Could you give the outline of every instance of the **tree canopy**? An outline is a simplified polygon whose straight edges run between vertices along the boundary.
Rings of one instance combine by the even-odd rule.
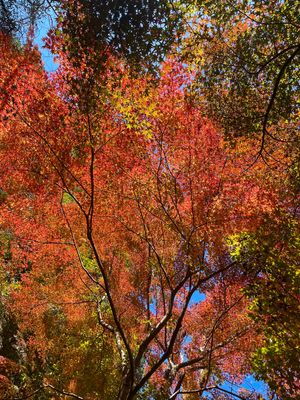
[[[57,16],[56,24],[44,40],[59,65],[55,72],[47,74],[37,46],[33,45],[34,24],[30,23],[28,39],[21,46],[14,32],[3,23],[0,35],[0,154],[0,218],[1,290],[0,337],[11,342],[8,352],[0,342],[0,395],[7,400],[76,398],[81,400],[212,399],[298,399],[300,391],[299,302],[299,203],[298,100],[299,46],[297,35],[297,2],[203,1],[176,2],[154,1],[68,1],[50,3]],[[250,374],[264,381],[269,389],[264,394],[244,383]],[[12,12],[10,25],[15,26]]]

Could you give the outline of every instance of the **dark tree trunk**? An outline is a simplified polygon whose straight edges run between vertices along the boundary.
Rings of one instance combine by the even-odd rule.
[[[118,398],[118,400],[133,400],[135,396],[132,393],[132,386],[131,381],[132,383],[132,377],[129,371],[124,377],[119,393]]]

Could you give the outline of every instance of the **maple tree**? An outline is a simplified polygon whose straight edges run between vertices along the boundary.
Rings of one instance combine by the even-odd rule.
[[[239,263],[231,260],[226,237],[243,230],[253,231],[272,210],[276,193],[260,180],[260,169],[248,175],[239,175],[244,161],[228,152],[212,123],[202,117],[201,110],[193,105],[184,89],[192,77],[179,62],[170,60],[163,65],[159,85],[151,85],[151,78],[133,78],[112,57],[107,71],[105,95],[101,85],[101,97],[91,110],[77,105],[77,93],[70,92],[66,72],[78,77],[80,72],[63,54],[58,72],[48,80],[42,68],[36,50],[31,48],[18,51],[3,37],[2,44],[10,61],[3,59],[2,88],[6,96],[2,105],[4,116],[1,129],[3,166],[11,173],[0,175],[3,191],[2,230],[10,233],[10,261],[4,265],[15,284],[10,290],[14,308],[29,344],[39,352],[41,359],[66,361],[70,354],[55,355],[55,347],[62,337],[70,338],[71,351],[74,355],[60,382],[55,377],[57,372],[45,372],[45,388],[55,388],[65,394],[69,390],[60,386],[65,383],[77,398],[106,394],[107,382],[87,389],[74,375],[78,361],[93,349],[96,364],[102,346],[109,346],[114,355],[116,385],[109,388],[116,391],[107,395],[122,399],[143,397],[148,389],[159,396],[175,398],[186,392],[222,392],[221,382],[229,376],[238,381],[249,371],[249,358],[258,341],[254,326],[246,315],[247,301],[240,291],[244,284],[253,278],[251,270],[246,273]],[[83,334],[78,355],[72,349],[72,337],[77,329]],[[232,364],[236,358],[240,361],[233,371]],[[201,293],[207,297],[201,302],[197,298]],[[92,345],[92,339],[99,343],[99,349]],[[103,76],[93,76],[103,82]]]
[[[24,380],[17,397],[48,398],[66,396],[82,399],[102,399],[257,398],[258,394],[241,389],[238,393],[223,385],[228,381],[239,384],[251,370],[251,357],[258,347],[254,360],[255,371],[281,396],[297,396],[297,354],[287,352],[290,339],[297,345],[298,273],[295,246],[297,211],[297,166],[294,155],[288,158],[281,147],[274,147],[271,154],[283,163],[292,160],[293,169],[286,172],[270,169],[260,158],[250,170],[244,170],[256,154],[255,139],[247,139],[231,150],[223,140],[220,128],[205,115],[204,106],[191,89],[195,81],[194,69],[171,57],[164,61],[156,78],[148,74],[134,75],[124,60],[139,62],[148,56],[147,49],[138,45],[130,30],[124,33],[133,50],[123,54],[119,34],[107,47],[106,29],[110,22],[110,11],[100,18],[102,36],[95,42],[95,31],[90,35],[91,14],[71,12],[80,3],[65,1],[65,13],[47,39],[47,43],[60,62],[55,74],[47,76],[31,37],[23,48],[1,33],[1,122],[0,219],[3,287],[2,300],[15,314],[28,347],[29,366],[22,371]],[[9,377],[4,376],[1,383],[7,396],[16,396]],[[286,287],[278,286],[278,275],[286,280]],[[82,42],[78,41],[78,31],[82,28],[85,35]],[[275,323],[272,317],[276,312],[280,321]],[[288,372],[279,367],[281,363],[288,366]],[[283,245],[283,253],[278,252],[278,245]],[[281,308],[282,300],[289,311]],[[294,223],[287,224],[293,214]],[[1,359],[1,366],[10,362]],[[247,314],[250,306],[252,318]]]

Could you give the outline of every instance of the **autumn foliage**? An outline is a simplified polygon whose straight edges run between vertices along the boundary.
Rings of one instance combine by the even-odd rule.
[[[57,71],[50,76],[44,71],[38,50],[30,42],[21,49],[5,36],[0,36],[1,58],[0,62],[1,108],[0,226],[2,259],[1,273],[6,283],[3,298],[16,317],[26,341],[32,380],[25,387],[26,396],[43,387],[52,399],[68,393],[83,399],[168,399],[231,395],[222,384],[228,380],[239,385],[251,370],[251,355],[263,341],[263,335],[248,314],[250,300],[243,289],[253,283],[261,271],[256,252],[250,252],[246,260],[234,255],[240,235],[255,234],[268,218],[278,218],[278,207],[288,209],[289,199],[282,195],[285,177],[276,180],[266,174],[267,166],[259,160],[249,171],[246,167],[256,152],[250,139],[233,149],[225,144],[220,128],[206,116],[189,89],[194,77],[185,65],[172,56],[162,64],[158,80],[149,75],[132,75],[124,62],[108,51],[104,69],[92,70],[87,59],[75,64],[68,56],[63,36],[52,33],[47,41],[61,62]]]

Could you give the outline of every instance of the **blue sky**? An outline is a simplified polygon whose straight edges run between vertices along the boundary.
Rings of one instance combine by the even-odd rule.
[[[49,72],[55,71],[57,69],[57,65],[58,64],[54,63],[53,56],[49,50],[45,48],[44,49],[44,44],[42,39],[46,36],[50,28],[52,28],[55,22],[53,17],[52,16],[48,16],[48,17],[43,18],[43,20],[39,23],[37,28],[36,31],[35,43],[38,45],[41,52],[43,63],[44,61],[45,69],[48,73]]]

